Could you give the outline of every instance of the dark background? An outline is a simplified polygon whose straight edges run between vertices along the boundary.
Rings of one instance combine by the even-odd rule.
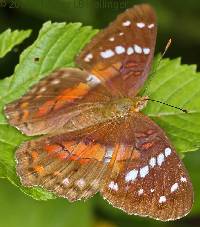
[[[46,202],[39,202],[27,197],[11,185],[4,180],[0,180],[0,226],[7,227],[22,226],[59,226],[81,226],[85,227],[94,226],[98,227],[135,226],[200,226],[200,207],[197,194],[194,209],[188,217],[176,222],[163,223],[142,218],[128,216],[106,204],[102,199],[97,196],[84,204],[79,202],[77,205],[69,205],[65,200],[59,199]],[[0,60],[0,72],[1,78],[11,75],[22,51],[36,39],[39,30],[44,22],[48,20],[59,22],[81,22],[85,25],[90,25],[96,28],[103,28],[117,16],[121,12],[135,4],[143,3],[143,1],[125,0],[111,0],[48,0],[20,0],[8,1],[0,0],[0,33],[8,28],[15,29],[33,29],[32,36],[23,43],[23,44],[16,48],[4,58]],[[199,50],[200,52],[200,0],[194,0],[186,1],[180,0],[169,1],[159,0],[145,1],[150,4],[155,8],[158,18],[158,33],[156,49],[156,53],[163,51],[169,38],[172,38],[173,44],[167,52],[165,56],[171,58],[182,57],[182,63],[200,65]],[[194,184],[195,194],[200,193],[199,178],[199,163],[200,159],[198,153],[188,154],[184,160],[188,169]]]

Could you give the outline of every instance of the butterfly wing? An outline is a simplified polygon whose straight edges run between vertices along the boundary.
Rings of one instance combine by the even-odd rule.
[[[137,214],[143,216],[147,216],[164,221],[172,219],[177,219],[185,215],[190,211],[193,201],[193,196],[192,185],[186,170],[183,164],[169,142],[162,129],[147,117],[140,113],[133,113],[125,119],[112,120],[89,128],[78,131],[50,137],[46,137],[24,143],[17,151],[17,171],[24,185],[30,186],[39,185],[55,193],[60,196],[65,197],[72,201],[80,199],[86,199],[100,190],[102,196],[114,206],[119,208],[130,214]]]
[[[106,175],[101,188],[101,195],[115,207],[119,208],[130,214],[134,214],[142,216],[148,216],[152,218],[164,221],[178,219],[186,215],[191,209],[193,202],[193,191],[191,182],[186,169],[176,153],[162,129],[146,116],[140,113],[134,113],[132,116],[121,123],[115,133],[118,134],[116,142],[122,141],[121,142],[122,149],[118,151],[114,160],[112,159],[109,166],[109,175]]]
[[[60,128],[73,116],[79,114],[81,108],[81,113],[95,107],[96,104],[109,100],[110,92],[113,96],[126,95],[131,96],[135,95],[143,84],[147,76],[153,56],[156,36],[156,20],[154,10],[148,5],[140,5],[129,9],[118,17],[110,26],[98,34],[86,48],[85,48],[77,59],[77,63],[87,71],[76,69],[61,69],[51,74],[36,85],[20,99],[7,105],[5,111],[6,115],[9,119],[10,124],[16,127],[28,135],[34,135],[51,133]],[[93,75],[86,72],[94,73],[99,79]],[[111,52],[113,56],[108,57]]]
[[[58,136],[50,137],[24,143],[16,152],[17,164],[17,172],[20,177],[22,183],[26,186],[40,186],[48,190],[53,192],[58,196],[67,198],[71,202],[76,200],[89,198],[99,190],[99,186],[102,180],[102,176],[106,173],[107,167],[102,160],[105,152],[105,148],[103,145],[96,143],[88,143],[88,141],[82,140],[78,140],[76,138],[65,135],[60,135]]]
[[[111,148],[100,142],[97,141],[101,136],[105,136],[106,131],[111,124],[105,123],[99,125],[78,131],[55,135],[50,137],[43,137],[39,139],[26,142],[21,145],[16,152],[17,168],[17,173],[19,176],[23,185],[28,186],[40,186],[55,193],[56,195],[67,198],[69,201],[73,201],[81,199],[86,199],[98,192],[101,184],[108,169],[109,154]]]
[[[100,80],[94,76],[89,74],[85,71],[78,69],[63,68],[52,73],[35,85],[23,96],[19,99],[9,104],[5,107],[5,113],[11,125],[16,127],[24,133],[28,135],[35,135],[51,133],[58,129],[63,127],[66,122],[73,117],[84,113],[89,110],[91,112],[99,106],[100,104],[110,100],[110,93],[101,84]]]
[[[116,20],[110,24],[107,28],[99,32],[83,50],[78,57],[76,62],[80,67],[104,80],[107,85],[111,88],[111,90],[117,94],[119,93],[126,96],[132,96],[136,95],[146,79],[150,68],[154,52],[157,29],[156,18],[154,10],[147,4],[142,4],[126,10],[125,12],[118,16]]]

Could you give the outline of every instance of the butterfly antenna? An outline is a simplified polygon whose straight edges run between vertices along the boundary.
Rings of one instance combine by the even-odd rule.
[[[148,81],[147,80],[147,84],[145,88],[143,94],[146,90],[147,92],[148,86],[151,82],[153,78],[153,75],[156,73],[159,66],[161,62],[161,61],[165,55],[167,51],[171,45],[172,43],[172,39],[170,38],[167,43],[163,52],[161,55],[160,59],[158,61],[158,63],[157,63],[155,68],[151,74],[152,75]]]
[[[145,99],[151,101],[166,105],[173,108],[177,109],[185,113],[187,113],[189,112],[185,109],[178,107],[175,106],[161,101],[152,99],[150,98]]]
[[[155,73],[160,64],[161,61],[165,55],[167,51],[171,45],[172,43],[172,39],[170,38],[167,43],[163,52],[157,64],[157,66],[155,70],[152,74]]]

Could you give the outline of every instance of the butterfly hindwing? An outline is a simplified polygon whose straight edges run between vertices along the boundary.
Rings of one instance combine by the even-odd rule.
[[[77,58],[77,64],[89,72],[104,80],[111,89],[112,92],[119,93],[126,96],[133,96],[137,94],[147,77],[153,56],[156,38],[157,28],[156,17],[153,9],[148,4],[142,4],[126,10],[126,11],[117,17],[118,18],[106,28],[99,32],[83,50]]]
[[[107,175],[102,188],[101,189],[101,195],[114,206],[119,208],[130,214],[136,214],[142,216],[147,216],[164,221],[177,219],[186,215],[191,209],[193,202],[193,191],[191,182],[186,169],[176,153],[162,129],[154,123],[151,119],[140,113],[134,113],[131,117],[122,122],[118,131],[123,130],[121,137],[122,148],[115,158],[115,161],[111,160],[109,175]]]
[[[20,177],[22,183],[26,186],[40,186],[48,190],[53,192],[58,196],[64,197],[71,201],[88,198],[95,194],[99,189],[103,176],[107,170],[107,166],[103,161],[106,150],[105,146],[98,143],[91,142],[81,134],[81,135],[60,134],[56,136],[43,138],[26,142],[19,147],[16,153],[17,165],[17,172]]]
[[[110,100],[110,93],[101,85],[101,81],[94,76],[89,74],[85,71],[78,69],[63,68],[55,71],[40,81],[35,85],[23,96],[19,99],[7,105],[5,109],[5,112],[10,124],[16,127],[26,134],[29,135],[34,135],[51,133],[58,129],[62,128],[67,121],[81,112],[82,114],[87,111],[93,109],[98,106],[98,103],[104,102]]]

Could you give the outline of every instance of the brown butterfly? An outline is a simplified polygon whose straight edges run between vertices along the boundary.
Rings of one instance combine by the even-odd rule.
[[[98,192],[115,207],[119,208],[128,213],[146,216],[164,221],[177,219],[186,215],[191,209],[193,201],[193,191],[191,182],[184,166],[163,130],[148,117],[139,112],[147,104],[147,97],[136,97],[148,75],[153,57],[157,30],[155,11],[147,4],[142,4],[127,10],[105,29],[97,34],[78,56],[75,63],[83,69],[73,68],[63,68],[54,72],[34,86],[21,98],[7,105],[5,111],[10,124],[14,126],[27,135],[45,135],[40,138],[23,143],[16,152],[17,166],[17,172],[24,186],[40,186],[72,202],[81,199],[87,199]]]

